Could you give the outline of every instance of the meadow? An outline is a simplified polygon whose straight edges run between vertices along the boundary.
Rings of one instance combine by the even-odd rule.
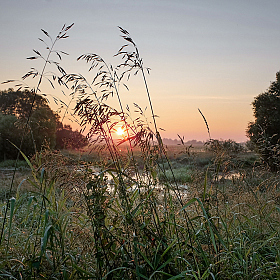
[[[245,150],[237,153],[226,149],[210,151],[203,146],[194,148],[185,145],[165,146],[158,130],[146,78],[146,70],[136,45],[127,31],[119,28],[123,37],[133,50],[126,51],[127,44],[122,47],[117,54],[123,57],[123,63],[115,68],[109,65],[97,54],[82,54],[78,59],[89,63],[90,71],[96,70],[92,84],[79,74],[68,74],[58,68],[62,75],[57,79],[60,85],[68,84],[78,96],[74,113],[80,118],[82,127],[88,126],[91,145],[86,151],[54,151],[45,147],[31,158],[21,154],[25,161],[2,163],[1,171],[0,216],[1,220],[0,275],[2,279],[194,279],[280,279],[279,261],[280,216],[279,174],[268,171],[255,153]],[[130,109],[123,106],[118,86],[123,76],[135,72],[140,73],[144,83],[151,115],[149,121],[140,107],[135,105],[139,118],[130,119]],[[124,135],[118,142],[112,137],[120,124],[124,131]],[[119,109],[113,108],[105,102],[114,96],[119,102]],[[65,34],[72,26],[64,26],[56,38],[66,38]],[[39,78],[38,89],[44,76],[29,74],[35,78]],[[49,49],[51,55],[56,39]],[[13,165],[18,166],[14,172],[10,170]],[[96,85],[100,91],[93,90]],[[117,73],[122,68],[122,75]]]
[[[149,178],[142,165],[137,178],[127,173],[129,169],[123,171],[122,182],[108,162],[94,154],[65,151],[61,153],[46,150],[33,158],[28,169],[25,165],[17,174],[15,181],[16,187],[10,200],[10,205],[1,245],[1,278],[6,279],[180,279],[277,279],[279,275],[279,206],[280,202],[278,174],[272,174],[260,165],[257,155],[247,152],[231,155],[224,151],[219,155],[195,149],[188,154],[182,146],[166,147],[173,173],[167,169],[167,161],[163,162],[157,171],[153,170]],[[4,172],[2,167],[1,215],[3,219],[12,170]],[[177,182],[169,183],[174,175]],[[125,189],[120,189],[120,184],[124,184]]]

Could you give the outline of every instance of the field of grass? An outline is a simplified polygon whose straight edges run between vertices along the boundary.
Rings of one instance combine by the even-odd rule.
[[[280,210],[279,175],[268,172],[257,164],[258,156],[248,153],[243,153],[237,156],[223,155],[218,158],[213,154],[199,150],[186,154],[170,155],[170,162],[173,172],[168,169],[164,177],[164,170],[169,166],[166,161],[153,170],[148,178],[142,168],[137,177],[129,173],[129,168],[123,172],[123,182],[112,167],[94,163],[95,155],[73,152],[57,153],[46,151],[32,161],[29,173],[19,171],[15,183],[14,197],[9,199],[9,209],[1,243],[1,278],[6,279],[253,279],[279,279],[279,250]],[[3,220],[6,205],[3,187],[1,198],[1,216]],[[187,191],[183,192],[177,184],[187,184]],[[10,175],[5,180],[3,171],[1,175],[6,183],[10,180]],[[178,147],[169,147],[168,152],[173,149],[181,149]],[[234,172],[234,176],[226,176]]]

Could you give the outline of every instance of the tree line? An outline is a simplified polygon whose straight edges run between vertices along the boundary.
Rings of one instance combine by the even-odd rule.
[[[44,144],[52,149],[61,149],[70,148],[75,149],[83,147],[88,144],[87,138],[77,131],[73,131],[71,126],[63,124],[60,120],[60,116],[49,108],[47,99],[40,95],[32,93],[28,90],[16,91],[9,89],[8,90],[0,91],[0,160],[11,159],[16,159],[18,151],[14,145],[21,148],[22,152],[26,155],[29,156],[42,149]]]
[[[15,91],[11,89],[0,91],[0,160],[14,158],[16,158],[17,150],[12,143],[21,149],[26,155],[32,155],[35,151],[39,151],[43,145],[47,145],[51,148],[61,149],[68,148],[80,148],[86,146],[88,142],[87,138],[77,131],[73,131],[70,125],[63,125],[58,114],[50,109],[47,99],[40,95],[32,93],[29,90]],[[260,156],[263,162],[272,171],[280,171],[280,71],[276,73],[276,81],[272,82],[268,89],[264,92],[255,97],[252,103],[253,109],[254,121],[249,123],[246,131],[246,135],[250,140],[247,146],[256,151]],[[24,135],[22,145],[21,144],[22,135]],[[218,144],[212,141],[211,144]],[[29,127],[25,127],[27,123]]]

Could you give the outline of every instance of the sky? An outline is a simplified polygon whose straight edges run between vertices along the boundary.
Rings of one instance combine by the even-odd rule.
[[[162,137],[176,139],[178,134],[186,139],[208,140],[208,133],[204,121],[198,110],[199,107],[207,120],[212,139],[232,139],[239,142],[247,140],[245,132],[249,122],[254,120],[251,103],[257,95],[265,91],[275,79],[275,75],[280,69],[280,0],[239,0],[233,1],[221,0],[66,0],[0,0],[0,82],[12,79],[20,79],[31,67],[42,68],[42,61],[31,61],[25,59],[34,55],[33,49],[45,52],[45,47],[37,38],[44,38],[41,27],[54,38],[64,24],[75,23],[68,34],[69,38],[58,42],[57,49],[67,52],[69,56],[63,58],[61,64],[67,72],[89,75],[87,64],[75,60],[80,55],[86,53],[98,53],[109,63],[115,66],[118,61],[113,56],[125,42],[120,36],[118,25],[128,30],[138,47],[145,67],[152,68],[147,80],[157,120],[158,126],[166,131],[161,131]],[[132,107],[135,102],[144,109],[148,104],[142,77],[138,75],[130,79],[127,84],[130,90],[121,89],[122,102]],[[62,99],[67,97],[63,96],[60,89],[53,90],[48,84],[43,84],[41,88],[42,92]],[[2,84],[0,90],[4,90],[14,85]],[[51,101],[52,109],[56,110],[55,103]],[[147,116],[150,120],[150,113],[147,109]]]

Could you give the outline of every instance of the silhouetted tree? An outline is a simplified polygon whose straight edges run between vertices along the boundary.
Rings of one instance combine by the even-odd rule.
[[[261,155],[263,162],[267,164],[272,171],[280,170],[280,71],[276,75],[276,81],[272,82],[270,86],[267,91],[258,95],[254,100],[252,104],[253,106],[253,113],[256,121],[249,123],[247,131],[247,135],[256,147],[257,151]]]
[[[0,128],[0,159],[11,158],[15,158],[17,154],[17,150],[10,142],[19,147],[23,133],[24,133],[24,139],[22,147],[22,151],[27,155],[32,155],[36,150],[40,150],[43,144],[47,144],[51,148],[59,148],[57,149],[68,148],[77,149],[86,146],[88,142],[87,138],[77,131],[73,131],[71,126],[62,124],[59,120],[59,115],[52,111],[48,104],[47,99],[42,96],[33,93],[27,90],[21,91],[15,91],[12,89],[7,89],[9,90],[0,91],[0,111],[1,115],[0,119],[1,123]],[[32,102],[33,104],[30,118],[27,128],[26,125],[30,112]]]
[[[69,125],[65,125],[56,130],[56,148],[59,149],[78,149],[84,147],[88,144],[88,139],[84,136],[78,131],[73,131],[71,126]]]
[[[19,118],[27,118],[32,107],[32,112],[33,112],[39,109],[44,108],[51,111],[50,107],[49,107],[47,99],[40,95],[36,94],[36,95],[28,90],[20,91],[15,91],[10,88],[8,90],[0,91],[0,111],[5,115],[14,115]],[[33,102],[33,107],[32,105]]]
[[[50,108],[46,99],[39,95],[33,93],[27,90],[21,91],[14,91],[10,89],[6,91],[0,91],[0,108],[2,125],[0,127],[0,133],[2,149],[2,155],[0,158],[15,158],[18,150],[8,142],[10,141],[20,148],[20,144],[23,133],[24,135],[22,150],[27,156],[35,153],[36,149],[39,151],[44,143],[48,144],[50,148],[54,148],[56,144],[56,129],[59,123],[59,115],[53,112]],[[30,112],[32,102],[33,105],[29,122],[27,128],[26,125]]]

